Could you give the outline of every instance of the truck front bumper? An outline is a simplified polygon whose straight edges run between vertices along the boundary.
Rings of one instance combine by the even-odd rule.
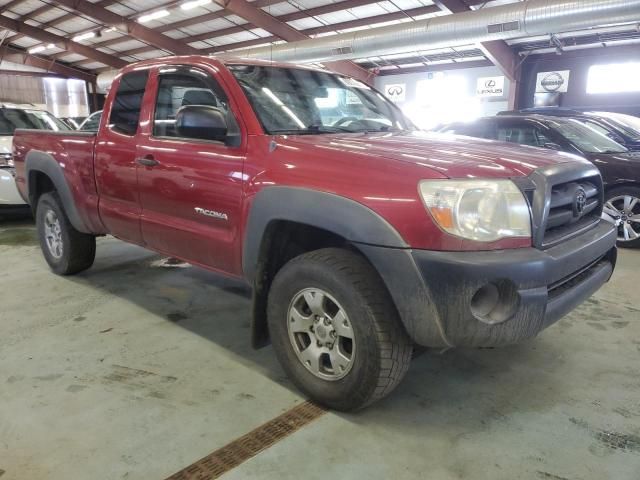
[[[470,347],[491,346],[510,344],[532,337],[568,313],[592,295],[611,277],[616,261],[616,231],[609,222],[601,221],[597,226],[582,234],[546,250],[531,248],[474,252],[450,252],[392,249],[361,245],[363,251],[381,274],[391,294],[408,333],[417,344],[434,347],[466,346]]]

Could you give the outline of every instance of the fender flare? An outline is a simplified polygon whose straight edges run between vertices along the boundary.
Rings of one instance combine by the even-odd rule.
[[[256,194],[252,203],[245,230],[242,263],[244,276],[251,284],[256,276],[260,252],[265,232],[271,222],[280,220],[300,223],[330,231],[352,242],[397,248],[409,248],[398,232],[381,216],[366,206],[353,200],[331,193],[296,187],[273,186],[265,188]]]
[[[74,198],[66,179],[62,168],[53,156],[47,153],[36,150],[29,151],[25,158],[25,178],[27,182],[27,195],[33,211],[35,212],[34,198],[31,189],[31,172],[39,172],[47,176],[53,184],[61,200],[63,208],[74,228],[79,231],[85,233],[90,233],[90,229],[87,228],[79,213],[75,204]]]

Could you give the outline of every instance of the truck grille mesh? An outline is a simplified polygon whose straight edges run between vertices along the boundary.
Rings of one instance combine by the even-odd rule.
[[[587,227],[597,222],[601,215],[601,205],[598,184],[600,183],[598,178],[589,178],[558,184],[552,186],[550,203],[544,230],[543,244],[547,245],[555,243],[570,235]],[[584,194],[579,210],[576,205],[579,192]]]

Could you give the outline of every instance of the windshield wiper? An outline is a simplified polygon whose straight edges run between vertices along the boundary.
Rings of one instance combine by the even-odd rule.
[[[270,134],[297,135],[324,134],[337,133],[342,133],[346,132],[351,133],[359,133],[358,131],[354,131],[349,129],[345,127],[340,127],[317,125],[311,125],[307,128],[293,129],[284,129],[270,130]]]

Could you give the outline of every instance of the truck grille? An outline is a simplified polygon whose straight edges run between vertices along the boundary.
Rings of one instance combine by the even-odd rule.
[[[599,191],[597,185],[600,179],[594,178],[555,185],[551,187],[551,200],[544,233],[543,244],[552,244],[576,231],[581,230],[597,221],[601,215]]]
[[[567,163],[538,169],[528,178],[531,182],[529,188],[523,188],[531,204],[533,228],[533,244],[539,248],[548,248],[597,224],[602,214],[603,200],[603,186],[601,177],[595,166],[581,163]]]

